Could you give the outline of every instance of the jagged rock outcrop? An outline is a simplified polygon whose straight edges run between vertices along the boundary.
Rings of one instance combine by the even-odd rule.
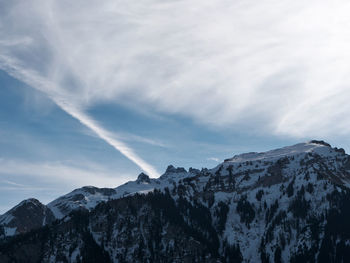
[[[143,173],[139,174],[139,175],[136,181],[139,185],[140,184],[144,183],[149,184],[151,182],[149,176]]]

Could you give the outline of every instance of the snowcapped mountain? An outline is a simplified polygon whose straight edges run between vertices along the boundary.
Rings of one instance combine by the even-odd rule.
[[[65,195],[60,197],[53,201],[48,204],[47,206],[53,213],[57,219],[60,219],[72,212],[74,210],[81,209],[85,209],[89,210],[95,207],[100,202],[108,201],[116,192],[114,189],[104,188],[99,188],[91,186],[86,186],[75,190]]]
[[[4,226],[0,233],[5,236],[31,231],[24,237],[18,236],[5,238],[0,246],[0,262],[55,262],[59,261],[74,262],[275,262],[350,262],[350,156],[342,149],[333,148],[323,141],[312,141],[261,153],[249,153],[238,155],[226,160],[213,169],[191,170],[170,166],[160,178],[154,179],[141,172],[136,181],[131,181],[113,189],[90,187],[83,187],[59,198],[45,206],[36,201],[25,201],[9,211],[0,218],[0,225]],[[15,252],[19,249],[32,255],[33,260],[29,261]],[[36,246],[39,252],[35,252],[29,245]],[[22,227],[29,221],[36,223]],[[20,207],[24,212],[16,212]]]
[[[120,186],[113,189],[107,188],[99,188],[91,186],[88,186],[77,189],[49,203],[47,206],[54,214],[57,219],[60,219],[72,212],[74,210],[81,209],[92,210],[98,203],[107,201],[112,199],[116,199],[136,194],[137,193],[147,193],[156,189],[163,189],[170,186],[171,183],[177,182],[181,179],[195,174],[188,172],[183,168],[176,168],[170,165],[162,176],[158,179],[149,178],[149,176],[143,173],[139,175],[136,181],[130,181]]]
[[[50,209],[49,209],[44,205],[37,200],[32,198],[23,201],[0,217],[0,224],[3,228],[3,234],[6,236],[12,236],[16,234],[26,233],[31,230],[39,228],[45,225],[54,222],[55,218]],[[0,234],[1,237],[1,231]]]
[[[86,186],[75,190],[65,195],[58,198],[51,202],[46,206],[42,204],[36,199],[31,199],[25,200],[4,214],[0,216],[0,226],[3,226],[3,230],[0,234],[0,236],[12,236],[16,234],[23,233],[50,223],[56,219],[61,219],[76,210],[85,210],[89,211],[96,207],[99,203],[136,194],[147,193],[156,189],[163,189],[170,186],[170,184],[178,182],[182,178],[193,175],[194,169],[188,172],[183,168],[176,168],[170,165],[162,176],[156,180],[141,172],[136,181],[130,181],[116,188],[99,188],[92,186]],[[46,220],[46,213],[48,219]]]

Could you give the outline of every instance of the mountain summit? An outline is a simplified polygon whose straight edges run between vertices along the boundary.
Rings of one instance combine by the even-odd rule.
[[[274,160],[290,156],[296,156],[302,154],[313,153],[317,154],[324,155],[328,154],[332,152],[331,146],[327,143],[320,141],[315,140],[305,143],[301,143],[291,146],[286,147],[265,152],[259,153],[254,152],[250,153],[246,153],[234,156],[233,158],[225,160],[225,161],[241,163],[247,161],[270,160]]]
[[[46,206],[33,199],[23,202],[0,217],[0,237],[0,262],[55,262],[59,261],[74,262],[147,262],[350,262],[350,231],[348,225],[350,221],[350,156],[342,149],[333,148],[326,142],[315,140],[261,153],[247,153],[234,156],[213,168],[200,170],[169,167],[159,179],[150,178],[142,172],[135,181],[128,182],[114,189],[90,187],[83,187],[57,199]]]

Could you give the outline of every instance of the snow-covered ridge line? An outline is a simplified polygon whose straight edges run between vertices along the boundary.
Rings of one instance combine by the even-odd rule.
[[[272,170],[269,167],[278,160],[287,157],[297,157],[294,162],[288,168],[297,171],[299,162],[310,153],[314,153],[332,161],[339,155],[343,156],[344,160],[348,158],[342,149],[333,148],[328,144],[322,141],[309,141],[311,142],[301,143],[291,146],[260,153],[248,153],[237,155],[212,169],[208,169],[204,168],[202,171],[191,168],[187,171],[183,168],[179,168],[169,165],[165,173],[156,179],[152,178],[142,172],[135,181],[130,181],[115,188],[99,188],[92,186],[86,186],[75,190],[54,200],[45,206],[35,199],[31,199],[25,200],[0,217],[0,225],[7,226],[14,218],[11,212],[31,202],[34,207],[42,207],[40,211],[46,211],[56,219],[61,219],[77,209],[93,210],[99,203],[134,195],[138,193],[143,194],[153,191],[157,189],[161,190],[167,188],[172,189],[174,185],[178,185],[183,179],[188,178],[198,177],[198,189],[203,188],[207,183],[208,179],[207,175],[221,173],[221,176],[229,176],[229,169],[232,169],[230,173],[235,172],[236,189],[246,189],[262,185],[272,184],[267,177]],[[239,175],[252,172],[252,179],[244,178],[241,179]],[[350,185],[350,181],[348,181],[343,178],[337,178],[346,186]],[[47,224],[46,215],[41,224]],[[273,180],[285,180],[282,178],[278,179],[276,176]],[[263,181],[256,181],[261,177]],[[350,159],[348,169],[350,172]],[[245,164],[248,162],[253,162],[253,164]]]
[[[196,169],[191,169],[187,171],[183,168],[176,168],[170,164],[165,173],[156,179],[150,179],[147,174],[142,173],[138,176],[137,180],[128,182],[115,188],[99,188],[92,186],[87,186],[77,189],[50,202],[47,206],[53,213],[55,217],[59,219],[70,213],[74,209],[84,208],[90,210],[94,208],[98,203],[131,195],[138,193],[146,193],[155,189],[163,189],[184,178],[196,175],[200,171]],[[314,152],[323,155],[328,155],[332,154],[332,149],[330,145],[322,141],[313,141],[301,143],[295,145],[260,153],[246,153],[234,156],[234,158],[226,159],[224,163],[241,163],[249,161],[257,161],[261,160],[268,161],[274,161],[283,157],[304,154]],[[31,202],[41,204],[37,199],[29,199],[23,201],[15,207],[13,209],[24,204],[24,202]],[[0,220],[5,221],[4,215],[0,216]],[[215,167],[212,171],[216,171]]]
[[[296,144],[296,145],[284,147],[279,149],[271,150],[271,151],[256,153],[258,152],[245,153],[236,155],[232,158],[224,160],[226,162],[230,162],[237,163],[249,161],[268,160],[272,161],[278,159],[289,156],[294,156],[308,153],[313,152],[322,155],[327,155],[331,153],[332,149],[329,144],[325,143],[322,141],[314,141],[309,142]]]
[[[194,169],[188,172],[183,168],[176,168],[170,165],[164,174],[157,179],[149,178],[149,176],[143,173],[138,176],[137,180],[128,182],[115,188],[99,188],[91,186],[87,186],[77,189],[76,189],[69,193],[54,200],[47,205],[53,213],[57,219],[60,219],[67,215],[72,211],[76,209],[86,209],[90,210],[96,207],[98,203],[105,202],[112,199],[117,199],[139,193],[145,194],[156,189],[163,189],[170,186],[173,182],[177,182],[186,177],[193,176]]]
[[[8,236],[15,233],[24,233],[29,221],[46,222],[46,215],[52,211],[57,212],[56,218],[63,218],[54,225],[53,233],[61,225],[66,230],[65,222],[71,226],[73,216],[89,217],[89,231],[98,245],[103,246],[115,262],[127,261],[142,262],[148,253],[145,244],[154,244],[154,235],[149,233],[149,229],[158,229],[164,249],[152,250],[158,253],[164,252],[166,257],[173,255],[177,259],[185,254],[197,259],[192,262],[201,262],[204,254],[196,249],[207,246],[200,239],[190,244],[186,241],[193,239],[182,232],[182,226],[204,233],[204,237],[222,258],[211,262],[235,262],[232,257],[240,259],[236,262],[261,262],[265,258],[269,258],[276,262],[305,262],[296,259],[306,256],[313,258],[310,262],[317,262],[318,253],[325,250],[321,244],[344,237],[341,241],[345,250],[350,251],[349,233],[345,226],[350,220],[348,209],[350,202],[350,156],[341,149],[333,148],[323,141],[312,141],[262,153],[250,153],[236,156],[213,168],[200,170],[169,167],[163,175],[155,180],[142,172],[135,181],[130,181],[116,188],[97,188],[92,186],[80,188],[55,200],[37,212],[29,214],[37,208],[31,204],[24,206],[24,213],[14,219],[25,218],[25,223],[8,225],[1,232]],[[55,241],[61,250],[57,256],[65,254],[71,258],[67,251],[75,251],[74,256],[85,253],[83,248],[69,247],[69,245],[84,242],[82,237],[64,233]],[[338,224],[342,220],[341,231],[328,238],[324,229],[338,229]],[[94,209],[92,213],[83,213],[69,214],[76,209]],[[171,226],[174,214],[182,223]],[[118,253],[126,247],[131,248],[127,255]],[[338,244],[334,244],[333,251],[339,254]],[[154,191],[154,194],[133,196],[138,193],[145,194]],[[106,205],[98,203],[114,199]],[[135,260],[135,255],[140,255],[140,260]],[[27,215],[36,220],[27,220]],[[173,246],[175,242],[184,246]],[[220,240],[221,248],[215,240]],[[350,257],[343,262],[350,262]],[[142,244],[138,240],[146,240]],[[76,230],[79,234],[80,225]],[[150,262],[156,261],[151,257]],[[173,212],[167,214],[168,209]],[[165,191],[166,186],[170,191]]]

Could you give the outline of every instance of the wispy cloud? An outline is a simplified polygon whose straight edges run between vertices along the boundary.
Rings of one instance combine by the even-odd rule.
[[[238,123],[254,123],[257,130],[293,136],[320,136],[349,133],[350,129],[350,106],[346,101],[350,96],[348,67],[350,59],[350,48],[349,44],[350,4],[346,0],[341,0],[336,3],[329,1],[264,0],[260,1],[246,0],[230,1],[224,0],[166,1],[156,0],[134,1],[66,1],[15,0],[6,4],[0,19],[0,54],[20,61],[24,69],[29,69],[59,87],[55,92],[68,94],[72,106],[87,107],[99,102],[127,103],[136,107],[149,107],[156,111],[185,115],[204,123],[226,127]],[[78,115],[86,125],[86,116],[82,116]]]
[[[36,72],[23,68],[15,59],[0,55],[0,67],[13,76],[21,80],[31,86],[43,92],[47,95],[61,108],[84,125],[89,128],[101,138],[137,165],[147,173],[152,176],[159,176],[158,171],[137,155],[134,151],[121,141],[114,138],[117,136],[111,133],[102,127],[93,119],[86,114],[79,104],[71,101],[68,94],[53,83],[46,79],[41,78]]]
[[[146,144],[163,148],[168,148],[171,146],[157,139],[150,138],[133,134],[129,133],[121,132],[116,133],[118,134],[114,133],[111,135],[117,140],[125,141],[130,142],[136,142]],[[93,131],[90,130],[82,131],[89,136],[98,137]]]
[[[0,188],[5,189],[29,190],[42,189],[49,190],[50,185],[58,184],[69,185],[69,190],[73,187],[80,187],[83,185],[92,185],[100,187],[115,187],[128,180],[131,176],[127,174],[115,174],[105,170],[97,165],[87,164],[78,164],[72,165],[71,163],[59,162],[29,162],[22,160],[18,160],[0,159],[0,174],[1,178],[6,178],[1,181],[4,183]],[[33,187],[28,178],[35,178],[41,182],[45,182],[45,187]],[[17,181],[6,179],[9,177],[20,178],[21,183],[15,182]]]
[[[209,161],[220,162],[219,158],[214,157],[210,157],[206,159]]]
[[[119,134],[121,138],[122,138],[127,141],[129,141],[138,142],[155,146],[163,148],[168,148],[171,147],[167,144],[162,142],[162,141],[154,139],[147,138],[145,137],[132,134],[125,134],[121,133],[123,134]]]
[[[31,161],[20,159],[0,158],[0,191],[1,195],[0,210],[0,214],[4,213],[12,207],[24,199],[31,198],[38,198],[42,203],[47,203],[66,193],[83,186],[90,185],[98,187],[103,187],[114,188],[134,178],[135,180],[135,174],[130,174],[127,172],[106,169],[105,167],[91,161],[60,161],[56,162],[50,161]]]
[[[64,194],[82,186],[92,185],[98,187],[103,187],[114,188],[136,176],[121,171],[109,170],[102,166],[91,161],[60,161],[56,162],[50,161],[30,161],[19,159],[0,158],[0,191],[1,195],[0,214],[5,212],[24,199],[31,198],[38,198],[42,203],[47,203]]]
[[[2,180],[3,183],[9,185],[16,187],[25,187],[25,185],[14,182],[7,180]]]

